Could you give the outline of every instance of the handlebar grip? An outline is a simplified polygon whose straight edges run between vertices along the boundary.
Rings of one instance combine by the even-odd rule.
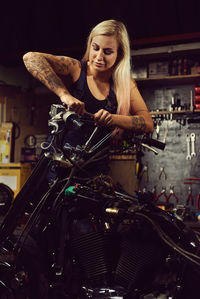
[[[66,105],[63,101],[62,104],[62,105],[65,109],[69,109],[67,110],[69,111],[73,111],[73,109],[69,108],[68,108],[67,103]],[[84,114],[91,117],[92,118],[93,118],[93,114],[89,112],[85,111]]]
[[[62,115],[64,121],[67,126],[72,128],[74,129],[78,129],[82,127],[83,125],[83,123],[80,118],[75,112],[71,111],[67,110],[69,111],[66,111],[63,115],[63,117]]]
[[[142,141],[145,143],[149,145],[150,146],[152,146],[162,150],[164,150],[165,146],[165,143],[159,141],[151,138],[146,138]]]

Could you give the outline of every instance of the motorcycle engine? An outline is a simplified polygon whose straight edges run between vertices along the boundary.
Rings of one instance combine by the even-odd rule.
[[[157,267],[163,260],[163,253],[162,248],[156,239],[152,235],[135,227],[135,223],[131,223],[124,225],[122,223],[115,225],[112,223],[101,222],[101,219],[92,219],[86,218],[84,219],[75,221],[73,227],[73,239],[72,243],[74,255],[83,275],[82,280],[84,289],[88,298],[104,298],[123,297],[137,289],[142,289],[152,282]],[[160,248],[159,253],[156,249]]]

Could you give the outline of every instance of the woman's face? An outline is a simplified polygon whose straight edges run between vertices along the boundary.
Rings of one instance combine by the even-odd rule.
[[[118,51],[118,43],[115,36],[96,35],[92,40],[89,53],[89,61],[90,65],[94,70],[99,71],[106,71],[111,69],[114,65],[117,59]]]

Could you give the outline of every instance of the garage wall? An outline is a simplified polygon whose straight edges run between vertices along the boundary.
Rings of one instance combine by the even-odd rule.
[[[159,137],[157,137],[156,130],[156,121],[155,124],[155,130],[152,137],[163,142],[164,135],[168,127],[168,132],[166,138],[166,145],[164,151],[158,149],[158,156],[148,150],[144,150],[144,155],[142,159],[142,164],[148,166],[149,181],[147,182],[144,175],[141,179],[140,184],[140,189],[145,188],[150,191],[156,186],[156,193],[159,194],[164,187],[168,196],[170,191],[170,186],[174,186],[174,191],[178,198],[180,204],[185,204],[188,196],[188,187],[192,185],[192,193],[194,200],[199,192],[199,185],[195,184],[189,185],[184,183],[184,178],[199,177],[200,169],[200,137],[199,139],[200,131],[200,117],[190,118],[186,120],[185,125],[182,117],[175,119],[163,119],[160,123],[160,128]],[[190,94],[193,89],[193,85],[179,85],[179,86],[152,88],[144,88],[140,89],[149,109],[154,111],[158,110],[168,110],[170,104],[171,106],[171,99],[173,94],[178,94],[178,97],[181,101],[181,105],[190,106]],[[196,139],[195,146],[196,156],[190,160],[186,160],[187,151],[186,136],[192,133],[195,133]],[[166,174],[166,178],[163,174],[159,179],[160,172],[160,168],[164,168]],[[176,202],[173,198],[169,201]],[[161,198],[165,201],[164,197]]]

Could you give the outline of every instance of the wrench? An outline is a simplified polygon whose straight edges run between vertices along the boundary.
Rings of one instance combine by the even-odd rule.
[[[159,139],[160,126],[160,122],[161,121],[157,120],[156,125],[156,129],[157,139]]]
[[[190,135],[191,141],[191,157],[192,157],[196,156],[195,149],[195,133],[191,133]]]
[[[190,147],[190,137],[187,133],[186,137],[187,149],[187,153],[186,160],[191,160]]]

